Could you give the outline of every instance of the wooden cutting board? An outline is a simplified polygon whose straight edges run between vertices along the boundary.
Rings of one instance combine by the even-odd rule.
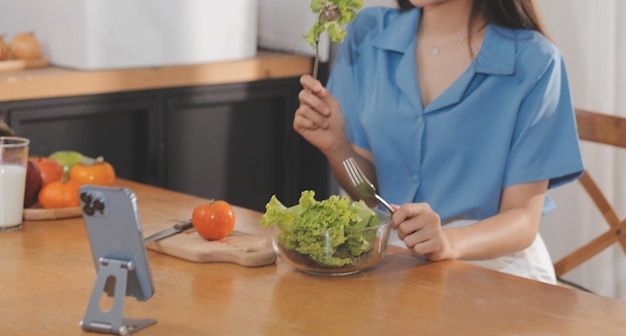
[[[44,58],[32,60],[10,60],[0,61],[0,71],[12,71],[29,69],[46,67],[49,65],[48,60]]]
[[[54,220],[61,219],[78,217],[82,216],[82,210],[80,206],[64,208],[54,209],[48,209],[42,208],[37,204],[30,208],[25,208],[23,212],[23,220],[33,221],[40,220]]]
[[[233,263],[248,267],[257,267],[272,264],[276,262],[276,255],[269,239],[250,234],[237,231],[233,231],[229,236],[223,239],[215,241],[208,241],[201,237],[194,231],[180,233],[158,241],[148,243],[147,248],[151,250],[159,252],[193,262],[202,263],[220,262]]]

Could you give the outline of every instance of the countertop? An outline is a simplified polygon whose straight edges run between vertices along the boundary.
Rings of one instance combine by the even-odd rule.
[[[293,55],[259,50],[254,58],[235,61],[189,65],[110,70],[98,70],[84,71],[51,66],[44,68],[0,72],[0,102],[98,94],[177,87],[245,82],[255,81],[267,79],[297,77],[310,71],[312,67],[312,59],[307,56]]]
[[[429,263],[398,247],[390,247],[389,253],[377,266],[353,275],[336,277],[314,276],[294,270],[280,259],[275,264],[259,267],[248,267],[227,263],[195,263],[148,250],[149,266],[156,294],[145,303],[126,297],[123,317],[156,319],[157,323],[137,335],[376,335],[386,334],[393,335],[623,335],[626,328],[626,302],[568,288],[546,284],[452,260]],[[0,253],[3,257],[0,278],[3,292],[0,298],[0,331],[4,335],[95,335],[81,330],[79,323],[86,311],[96,278],[96,271],[82,217],[48,221],[26,221],[21,231],[1,234]],[[206,199],[119,179],[116,183],[136,192],[140,221],[146,236],[189,216],[194,207]],[[259,225],[261,213],[235,206],[236,230],[270,238],[272,231]],[[104,307],[111,307],[113,299],[103,296]]]

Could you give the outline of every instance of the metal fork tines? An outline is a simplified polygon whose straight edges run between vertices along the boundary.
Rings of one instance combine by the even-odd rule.
[[[382,198],[376,191],[375,186],[369,181],[356,162],[353,157],[349,157],[349,158],[343,161],[343,164],[351,183],[355,188],[357,192],[363,196],[372,198],[372,197],[376,199],[392,213],[394,213],[394,210],[389,203]]]

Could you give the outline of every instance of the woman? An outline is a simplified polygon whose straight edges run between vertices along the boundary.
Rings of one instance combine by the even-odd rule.
[[[401,242],[416,254],[434,261],[449,259],[473,260],[497,270],[555,284],[551,259],[537,231],[541,216],[555,208],[546,190],[575,180],[583,171],[566,71],[560,53],[544,35],[532,1],[516,0],[398,0],[399,9],[377,7],[364,9],[348,27],[348,33],[338,52],[327,88],[307,74],[301,78],[300,106],[295,113],[294,129],[325,155],[340,185],[355,199],[361,198],[348,181],[341,162],[348,157],[353,156],[383,196],[397,207],[391,221]]]

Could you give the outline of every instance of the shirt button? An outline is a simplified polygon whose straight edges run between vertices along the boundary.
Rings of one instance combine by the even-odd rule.
[[[412,175],[412,180],[416,182],[418,181],[418,176],[416,175]]]
[[[418,121],[419,123],[423,123],[423,118],[421,115],[419,118],[418,116]]]

